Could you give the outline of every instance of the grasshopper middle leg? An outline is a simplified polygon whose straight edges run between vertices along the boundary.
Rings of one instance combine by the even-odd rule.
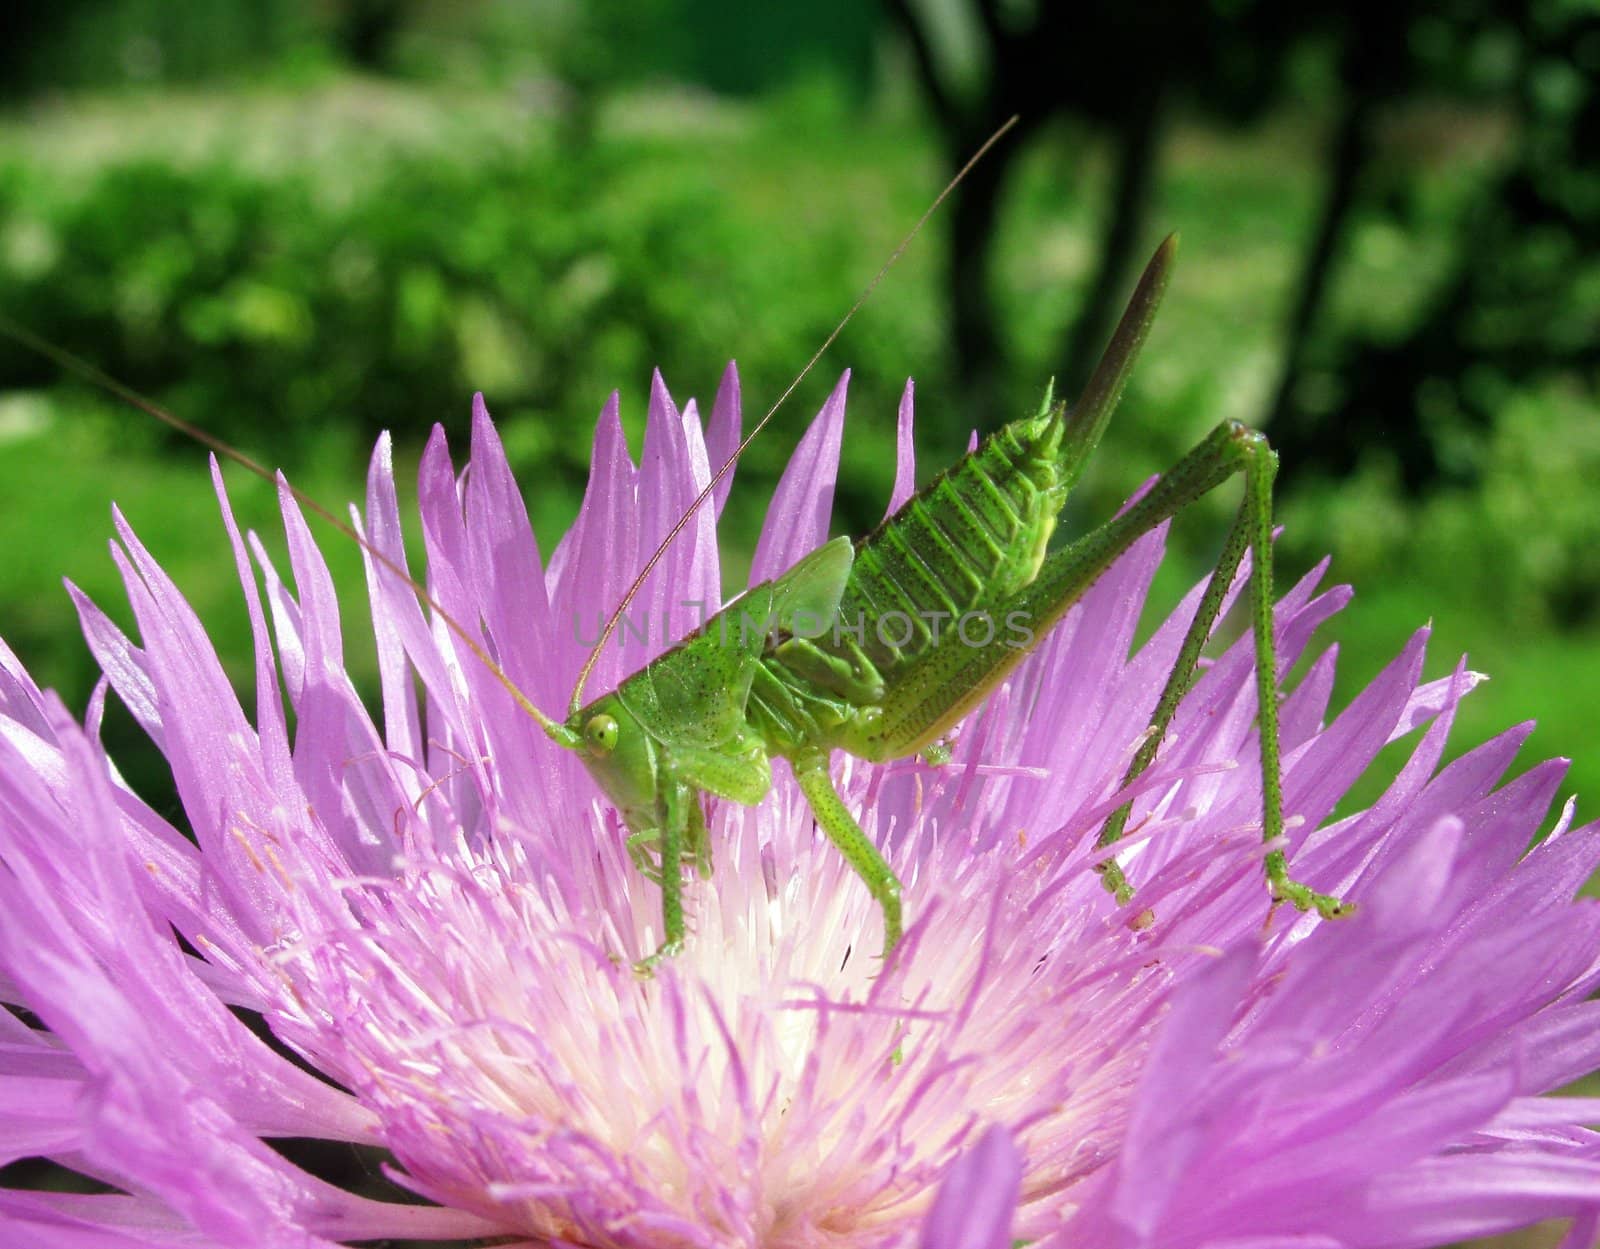
[[[886,959],[899,942],[902,930],[901,885],[890,866],[860,827],[837,794],[828,772],[828,754],[816,751],[793,759],[795,776],[819,825],[860,876],[881,908],[884,916],[884,944],[882,955]]]

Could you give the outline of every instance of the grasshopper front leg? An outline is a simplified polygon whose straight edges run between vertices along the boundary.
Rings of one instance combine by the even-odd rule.
[[[797,780],[819,825],[859,875],[882,910],[884,918],[884,943],[881,957],[888,959],[902,935],[901,884],[891,868],[845,806],[834,787],[828,772],[828,753],[808,752],[793,759],[793,769]]]
[[[657,849],[658,880],[662,898],[663,942],[655,952],[635,964],[635,971],[642,976],[652,975],[656,964],[679,953],[684,945],[686,930],[683,904],[682,861],[691,820],[699,816],[703,836],[703,814],[698,793],[682,782],[671,781],[665,787],[660,806],[661,814],[660,827],[655,830],[644,830],[629,839],[630,851],[638,839],[653,841]]]
[[[701,879],[710,880],[713,874],[713,855],[703,806],[697,796],[687,804],[687,823],[683,849],[694,865],[697,874]],[[631,860],[642,876],[653,883],[661,883],[661,873],[657,853],[660,836],[658,828],[650,827],[638,832],[630,833],[625,844]]]

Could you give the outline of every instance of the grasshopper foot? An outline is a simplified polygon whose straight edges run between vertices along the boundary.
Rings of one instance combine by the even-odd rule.
[[[656,966],[683,953],[683,940],[670,940],[662,943],[661,948],[647,958],[643,958],[634,964],[634,976],[641,980],[656,980]]]
[[[900,941],[902,935],[897,915],[893,922],[886,925],[884,945],[878,957],[882,965],[885,969],[890,965],[894,952]]]
[[[653,954],[636,962],[633,967],[636,978],[643,980],[653,979],[657,965],[666,960],[677,956],[682,951],[684,944],[681,940],[666,942]]]
[[[1314,891],[1304,885],[1286,877],[1272,882],[1272,892],[1275,903],[1288,903],[1301,913],[1315,909],[1323,919],[1337,919],[1347,917],[1356,911],[1355,905],[1334,897]]]
[[[1125,906],[1133,900],[1134,892],[1118,863],[1112,858],[1095,865],[1095,871],[1100,875],[1103,886],[1112,896],[1118,906]]]
[[[1115,860],[1108,860],[1094,867],[1100,875],[1103,886],[1112,896],[1117,907],[1129,909],[1134,896],[1134,890]],[[1147,907],[1127,915],[1127,929],[1136,934],[1142,934],[1153,928],[1156,918],[1154,911]]]

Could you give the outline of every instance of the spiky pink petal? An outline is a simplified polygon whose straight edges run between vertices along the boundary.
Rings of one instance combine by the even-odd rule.
[[[140,630],[137,644],[74,591],[87,639],[107,678],[81,731],[0,646],[0,998],[31,1013],[0,1012],[0,1159],[48,1156],[127,1193],[76,1197],[0,1190],[0,1242],[47,1246],[313,1247],[385,1237],[626,1246],[995,1246],[1422,1246],[1567,1216],[1591,1240],[1600,1212],[1594,1102],[1541,1096],[1600,1065],[1600,913],[1571,899],[1600,856],[1600,827],[1573,821],[1526,854],[1562,775],[1559,761],[1501,783],[1526,730],[1514,730],[1442,765],[1448,732],[1475,673],[1422,682],[1425,630],[1331,721],[1334,652],[1314,655],[1282,707],[1289,850],[1297,876],[1360,907],[1337,925],[1270,910],[1262,880],[1252,646],[1243,638],[1209,662],[1132,795],[1118,787],[1200,598],[1197,587],[1139,648],[1133,645],[1164,534],[1139,540],[960,730],[949,767],[836,760],[841,795],[905,880],[910,926],[894,964],[881,965],[878,908],[814,824],[785,768],[760,806],[712,805],[716,879],[689,886],[690,947],[641,984],[630,965],[660,941],[659,897],[630,864],[624,831],[576,760],[554,748],[471,650],[378,559],[366,555],[384,708],[377,724],[355,696],[330,575],[292,495],[281,491],[289,551],[283,570],[235,526],[218,478],[226,531],[247,599],[258,689],[251,721],[192,610],[120,516],[116,554]],[[708,430],[654,378],[641,462],[630,458],[614,398],[602,414],[581,516],[545,564],[486,408],[474,404],[470,465],[458,469],[440,433],[422,455],[419,490],[429,592],[535,700],[559,714],[599,623],[739,440],[739,379],[724,374]],[[714,600],[722,584],[714,530],[725,484],[639,589],[629,631],[599,657],[590,692],[609,688],[684,631],[684,599]],[[842,436],[842,380],[786,473],[757,553],[758,576],[775,573],[825,536]],[[92,735],[109,687],[169,757],[194,840],[168,826],[121,783]],[[435,1206],[370,1202],[309,1176],[264,1142],[282,1134],[382,1145],[396,1179]],[[1273,613],[1285,672],[1349,598],[1315,570],[1287,592]],[[388,440],[375,449],[360,527],[387,561],[406,566]],[[1094,871],[1098,827],[1129,795],[1135,810],[1121,853],[1149,926],[1112,904]],[[1408,759],[1372,807],[1328,823],[1349,786],[1390,742],[1415,735]],[[910,386],[902,403],[895,498],[914,481]],[[294,1063],[246,1028],[238,1011],[259,1011]]]

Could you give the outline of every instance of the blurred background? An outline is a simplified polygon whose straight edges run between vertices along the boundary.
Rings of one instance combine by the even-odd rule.
[[[483,389],[512,452],[546,553],[575,513],[596,413],[616,387],[636,449],[652,367],[680,400],[709,401],[726,360],[739,361],[749,417],[777,396],[954,168],[1012,112],[1023,119],[931,224],[742,467],[726,535],[753,534],[774,473],[843,367],[854,369],[837,528],[858,533],[880,516],[891,473],[895,404],[907,374],[916,377],[921,464],[941,467],[980,429],[1031,410],[1051,375],[1070,393],[1082,381],[1143,259],[1168,230],[1184,235],[1178,276],[1132,388],[1067,522],[1089,526],[1226,416],[1262,425],[1282,452],[1280,557],[1290,580],[1328,552],[1359,597],[1334,625],[1347,698],[1431,618],[1430,675],[1444,675],[1461,652],[1495,678],[1464,707],[1457,750],[1530,716],[1542,722],[1524,758],[1573,755],[1572,789],[1600,795],[1592,709],[1600,703],[1600,366],[1600,12],[1586,0],[1166,0],[1129,7],[994,0],[816,0],[802,7],[713,0],[57,0],[0,15],[0,309],[272,465],[335,506],[355,496],[374,433],[394,430],[404,479],[434,421],[464,442],[471,392]],[[59,578],[67,575],[127,621],[105,544],[115,499],[213,626],[237,676],[249,674],[243,612],[200,450],[8,343],[0,343],[0,632],[37,674],[81,708],[94,676]],[[1179,523],[1160,610],[1213,561],[1237,492],[1228,490]],[[270,490],[231,474],[247,522],[274,532]],[[158,765],[125,752],[134,781],[160,801]],[[359,593],[358,555],[330,536],[336,566]],[[138,735],[113,715],[113,748],[135,751]],[[352,662],[372,671],[353,627]]]
[[[1081,531],[1227,416],[1264,426],[1282,453],[1279,556],[1288,581],[1328,553],[1359,596],[1326,633],[1341,646],[1342,701],[1431,619],[1430,675],[1444,675],[1462,652],[1495,678],[1463,706],[1456,752],[1530,716],[1542,722],[1520,764],[1558,753],[1576,760],[1567,788],[1600,799],[1593,711],[1600,703],[1600,247],[1600,12],[1587,0],[1156,0],[1131,7],[992,0],[824,0],[773,6],[725,0],[59,0],[0,11],[0,310],[269,463],[333,506],[355,497],[376,431],[394,430],[403,483],[436,420],[463,445],[472,391],[483,390],[507,440],[546,553],[576,512],[596,413],[615,387],[637,451],[651,368],[660,367],[677,399],[710,400],[727,359],[740,363],[748,420],[774,400],[951,172],[1011,113],[1023,120],[935,219],[740,469],[724,540],[754,534],[775,473],[843,367],[854,369],[837,530],[860,533],[880,516],[892,472],[895,404],[907,374],[915,376],[923,476],[963,449],[968,434],[1032,410],[1048,377],[1076,390],[1147,253],[1171,229],[1184,234],[1178,276],[1127,399],[1066,519]],[[236,678],[250,677],[244,613],[200,450],[8,342],[0,342],[0,632],[38,676],[82,708],[95,676],[60,580],[65,574],[129,624],[106,544],[115,499],[207,619]],[[1180,522],[1152,611],[1165,612],[1214,559],[1237,491],[1226,490]],[[158,759],[114,705],[105,734],[132,781],[162,810],[174,807]],[[283,1146],[326,1178],[394,1198],[374,1152]],[[245,522],[276,534],[270,489],[237,472],[231,487]],[[359,554],[332,535],[324,543],[358,613]],[[4,1182],[70,1186],[79,1180],[25,1161]],[[345,643],[370,688],[373,659],[355,626]]]

